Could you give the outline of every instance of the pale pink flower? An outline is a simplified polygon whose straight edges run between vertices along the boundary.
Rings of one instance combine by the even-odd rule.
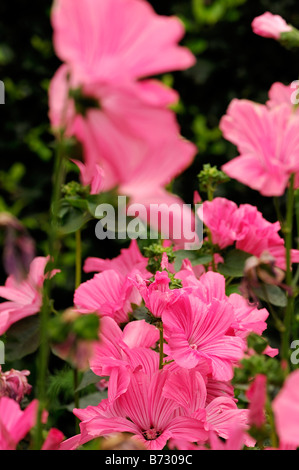
[[[265,408],[267,397],[267,377],[262,374],[258,374],[254,379],[247,391],[246,395],[249,400],[249,422],[251,426],[255,426],[258,428],[262,427],[266,422]]]
[[[233,307],[226,301],[221,301],[214,299],[208,304],[205,303],[196,296],[187,293],[179,296],[175,302],[162,314],[165,336],[168,343],[165,347],[166,353],[171,357],[182,367],[190,369],[194,368],[203,359],[212,365],[212,376],[214,379],[227,381],[233,377],[233,366],[243,355],[245,344],[241,338],[226,335],[234,320],[234,316]]]
[[[102,189],[104,185],[104,173],[101,167],[96,163],[94,167],[89,165],[89,167],[82,162],[77,160],[72,160],[78,167],[80,171],[80,177],[82,185],[86,186],[90,185],[90,194],[94,195],[102,192]]]
[[[299,370],[296,370],[288,376],[281,390],[273,401],[272,404],[275,420],[275,424],[279,439],[281,444],[293,445],[299,447]]]
[[[282,196],[288,184],[291,174],[299,171],[298,149],[299,143],[299,116],[293,112],[289,105],[285,104],[272,108],[245,100],[234,99],[231,103],[225,116],[221,119],[220,126],[225,138],[237,146],[239,153],[238,157],[223,165],[222,169],[227,175],[256,190],[265,196]]]
[[[13,399],[6,397],[2,397],[0,400],[0,450],[16,450],[17,445],[27,434],[34,426],[36,424],[38,405],[37,399],[31,402],[24,411],[22,411],[19,404]]]
[[[282,17],[278,15],[274,15],[270,12],[266,12],[260,16],[255,18],[252,23],[253,32],[258,35],[266,38],[270,38],[274,39],[279,40],[282,33],[289,32],[292,30],[292,27],[286,23],[286,22]]]
[[[19,283],[14,276],[9,276],[6,281],[4,286],[0,286],[0,296],[8,301],[0,303],[0,335],[4,334],[9,329],[11,325],[26,317],[33,315],[39,312],[42,305],[42,289],[44,281],[47,275],[45,275],[45,268],[50,257],[37,257],[32,261],[27,278]],[[58,271],[52,271],[51,275],[55,274]]]
[[[175,375],[163,370],[156,372],[151,379],[145,374],[139,371],[133,374],[127,391],[111,404],[107,400],[103,400],[98,407],[89,407],[84,410],[75,409],[73,413],[81,419],[81,435],[73,437],[61,445],[61,449],[72,449],[94,438],[118,432],[127,432],[134,435],[133,439],[143,443],[148,450],[158,450],[163,449],[169,439],[175,439],[190,442],[205,441],[208,433],[204,430],[204,421],[206,414],[204,410],[199,408],[204,405],[205,395],[205,386],[199,373],[184,371]],[[191,416],[196,409],[197,418]]]
[[[0,365],[0,397],[6,396],[15,400],[18,402],[21,402],[25,395],[31,393],[32,386],[28,382],[27,378],[30,374],[30,371],[26,370],[20,371],[12,369],[6,372],[2,372],[2,369]]]
[[[292,97],[296,95],[296,90],[298,90],[298,86],[295,88],[292,84],[288,85],[285,85],[279,82],[275,82],[271,87],[268,94],[270,99],[266,103],[269,108],[273,108],[280,105],[285,104],[294,110],[294,105],[292,102]],[[295,81],[295,85],[297,85],[296,83]]]
[[[83,82],[95,82],[104,81],[117,82],[121,80],[125,82],[159,74],[168,71],[185,69],[194,64],[195,58],[188,49],[178,45],[184,34],[183,24],[176,18],[157,15],[149,3],[142,0],[87,0],[83,3],[79,0],[56,0],[52,12],[53,39],[56,52],[60,59],[72,67],[72,72]]]

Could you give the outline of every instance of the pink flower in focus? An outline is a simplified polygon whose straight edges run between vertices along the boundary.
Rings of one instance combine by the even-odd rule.
[[[282,17],[278,15],[274,15],[270,12],[266,12],[260,16],[255,18],[252,23],[253,32],[258,35],[266,38],[270,38],[274,39],[279,40],[282,33],[289,32],[292,30],[292,27],[286,23],[286,22]]]
[[[14,400],[7,397],[2,397],[0,400],[0,450],[16,450],[17,445],[35,425],[37,416],[38,404],[37,399],[31,402],[23,412],[20,408],[20,405]]]
[[[27,378],[30,374],[30,371],[26,370],[20,371],[12,369],[6,372],[2,372],[0,365],[0,397],[6,396],[15,400],[18,402],[21,402],[25,395],[31,393],[32,386],[28,384]]]
[[[253,382],[250,386],[246,393],[246,395],[250,402],[249,407],[249,422],[251,426],[257,426],[255,427],[260,428],[265,424],[266,420],[265,412],[265,408],[267,396],[267,377],[262,374],[258,374],[255,378]]]
[[[256,190],[265,196],[282,196],[288,184],[291,174],[299,171],[298,149],[299,143],[299,116],[292,111],[289,105],[285,104],[272,108],[245,100],[234,99],[229,106],[227,114],[221,119],[220,126],[225,138],[237,146],[240,156],[223,165],[222,169],[227,175]]]
[[[66,441],[61,445],[61,449],[73,449],[86,442],[97,437],[118,432],[127,432],[134,435],[134,439],[144,444],[148,450],[158,450],[163,449],[169,439],[175,439],[190,442],[204,441],[207,437],[207,433],[204,429],[205,410],[199,408],[203,405],[205,398],[205,387],[200,375],[192,371],[186,371],[173,375],[166,371],[157,371],[151,379],[145,374],[139,371],[133,374],[127,391],[111,404],[104,400],[96,407],[89,407],[84,410],[75,409],[73,413],[81,419],[81,434]],[[197,418],[192,417],[193,410],[197,410]],[[189,389],[192,382],[193,387]]]
[[[184,368],[193,369],[202,359],[211,364],[212,368],[212,378],[226,381],[231,379],[233,375],[233,366],[243,355],[245,344],[241,338],[226,335],[234,320],[233,307],[226,301],[221,301],[214,299],[208,305],[194,295],[186,294],[179,296],[169,309],[165,310],[162,316],[165,334],[168,343],[165,347],[165,352],[176,361],[178,365]]]
[[[46,277],[45,272],[45,268],[50,257],[37,257],[32,261],[27,278],[19,283],[14,276],[9,276],[6,281],[4,286],[0,287],[0,296],[7,300],[6,302],[0,303],[0,335],[4,334],[10,327],[14,323],[24,318],[35,314],[39,312],[42,304],[42,289],[44,281]],[[55,274],[58,271],[53,271],[51,275]]]
[[[280,445],[289,445],[299,447],[299,370],[296,370],[289,375],[286,380],[283,387],[274,400],[273,400],[272,404],[275,420],[276,429],[280,440]]]
[[[157,370],[159,362],[159,355],[150,348],[155,346],[159,338],[159,333],[158,329],[142,320],[128,323],[122,331],[114,320],[108,317],[103,317],[101,323],[99,337],[99,342],[94,344],[93,353],[90,362],[90,368],[97,376],[109,376],[108,398],[111,402],[127,390],[132,374],[136,368],[143,370],[146,374],[150,376]]]

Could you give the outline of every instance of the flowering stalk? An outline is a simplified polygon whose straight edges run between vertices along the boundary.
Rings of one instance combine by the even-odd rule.
[[[286,257],[286,283],[291,289],[292,285],[292,269],[291,254],[292,246],[293,224],[294,200],[294,187],[295,175],[291,174],[290,183],[288,192],[287,205],[287,213],[285,230]],[[292,293],[288,293],[288,300],[285,315],[284,326],[285,324],[285,330],[283,334],[282,343],[282,355],[283,359],[288,359],[288,355],[290,339],[290,332],[292,321],[292,315],[294,308],[294,297]]]

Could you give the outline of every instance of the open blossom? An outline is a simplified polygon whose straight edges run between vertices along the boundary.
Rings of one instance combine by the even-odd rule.
[[[14,276],[9,276],[6,281],[4,286],[0,286],[0,296],[8,301],[0,303],[0,335],[4,334],[10,327],[14,323],[24,318],[35,314],[39,312],[42,304],[42,289],[44,281],[46,277],[45,270],[49,257],[36,257],[31,263],[27,278],[18,283]],[[55,274],[58,271],[53,271],[51,275]]]
[[[26,394],[30,394],[32,387],[28,382],[27,378],[30,374],[30,371],[26,370],[20,371],[12,369],[6,372],[2,372],[0,365],[0,397],[6,396],[20,402]]]
[[[234,99],[231,103],[225,116],[221,119],[220,126],[225,138],[237,146],[240,155],[222,166],[222,170],[229,176],[258,191],[265,196],[282,196],[288,184],[291,174],[299,171],[298,147],[299,143],[299,119],[298,114],[293,112],[289,104],[283,104],[270,108],[265,105],[258,104],[247,100],[240,100]]]
[[[286,22],[282,17],[278,15],[274,15],[270,12],[266,12],[260,16],[255,18],[252,23],[253,32],[256,34],[266,38],[270,38],[274,39],[279,40],[282,33],[289,32],[292,30],[292,27],[286,23]]]
[[[54,33],[53,41],[56,52],[61,60],[69,64],[78,78],[83,81],[119,81],[136,80],[148,76],[152,76],[169,71],[185,69],[194,64],[195,58],[188,49],[178,45],[184,34],[183,24],[176,18],[157,15],[147,1],[133,0],[86,0],[83,5],[80,0],[56,0],[52,12],[52,22]]]
[[[226,334],[234,320],[233,307],[225,301],[221,301],[214,299],[208,305],[194,295],[186,294],[181,296],[162,315],[165,334],[168,343],[165,349],[168,355],[174,359],[179,366],[186,368],[193,369],[202,359],[211,364],[212,368],[212,377],[218,380],[230,380],[233,375],[233,366],[243,355],[245,345],[243,341],[240,337],[230,336]]]
[[[282,269],[286,268],[286,259],[284,239],[278,234],[281,228],[279,222],[273,223],[268,222],[257,208],[249,204],[242,204],[238,207],[235,203],[224,198],[219,197],[211,201],[205,201],[198,211],[198,216],[211,231],[213,243],[218,244],[222,249],[235,244],[235,248],[259,257],[266,251],[275,259],[276,266]],[[292,263],[299,262],[299,254],[298,250],[292,249]]]
[[[23,412],[19,404],[13,399],[6,397],[2,397],[0,400],[0,450],[15,450],[18,444],[27,434],[36,423],[38,404],[37,400],[32,401]]]
[[[144,444],[148,450],[158,450],[163,449],[169,439],[183,439],[188,442],[206,441],[207,433],[204,429],[206,411],[200,407],[204,406],[206,392],[204,383],[199,373],[191,372],[173,375],[166,371],[158,371],[150,378],[142,372],[135,372],[132,377],[127,391],[111,404],[107,400],[103,400],[97,407],[89,407],[84,410],[75,409],[73,413],[81,419],[81,435],[73,437],[62,444],[61,449],[73,449],[90,440],[100,436],[105,436],[119,432],[127,432],[133,435],[136,440]],[[192,413],[197,411],[196,418],[192,417]],[[189,388],[192,381],[193,388]]]

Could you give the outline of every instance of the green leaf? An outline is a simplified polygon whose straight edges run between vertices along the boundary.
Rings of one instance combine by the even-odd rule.
[[[218,265],[218,271],[223,275],[229,277],[234,277],[236,278],[243,277],[245,264],[246,260],[252,255],[240,250],[230,250],[224,257],[224,263]]]
[[[279,307],[283,307],[283,308],[287,306],[287,298],[286,294],[282,289],[277,286],[264,284],[263,287],[259,288],[255,288],[254,290],[257,296],[261,299],[267,302],[269,302],[273,305]]]
[[[103,377],[98,376],[91,370],[87,370],[89,371],[84,372],[81,382],[76,390],[76,391],[80,391],[89,386],[90,385],[98,383]]]
[[[102,400],[107,398],[107,391],[102,391],[104,392],[96,392],[85,396],[80,398],[79,401],[79,408],[85,408],[89,406],[97,406]],[[72,412],[75,407],[75,403],[73,402],[66,406],[66,409],[71,412]]]
[[[184,259],[189,259],[192,265],[193,266],[200,265],[204,265],[210,263],[212,260],[212,256],[209,254],[205,254],[199,255],[198,251],[186,250],[180,250],[175,252],[175,257],[176,257],[174,265],[175,270],[178,271],[181,269],[181,266]]]
[[[12,326],[8,331],[6,336],[5,345],[5,359],[8,361],[13,361],[24,357],[35,352],[39,346],[39,318],[36,316],[32,316],[19,321]]]

